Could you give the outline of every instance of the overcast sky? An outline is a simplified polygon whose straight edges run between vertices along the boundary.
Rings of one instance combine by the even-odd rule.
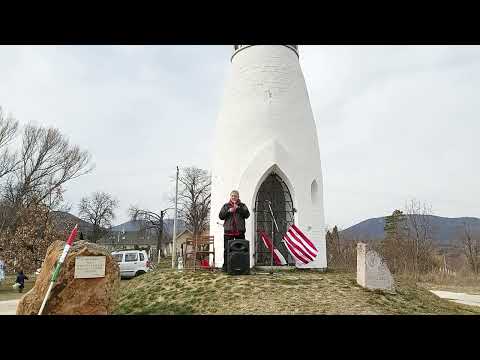
[[[449,217],[480,216],[480,169],[478,161],[480,150],[480,46],[300,46],[300,61],[305,76],[318,131],[323,174],[326,223],[344,228],[371,217],[385,216],[412,198],[430,203],[436,215]],[[175,166],[196,166],[210,170],[213,151],[212,143],[215,124],[230,64],[231,46],[0,46],[0,106],[23,124],[32,123],[57,127],[74,142],[91,153],[96,167],[94,171],[67,184],[66,200],[73,205],[72,213],[77,214],[79,198],[96,191],[105,191],[117,197],[120,203],[115,224],[128,220],[127,209],[132,204],[155,210],[169,207],[168,194],[174,191]]]

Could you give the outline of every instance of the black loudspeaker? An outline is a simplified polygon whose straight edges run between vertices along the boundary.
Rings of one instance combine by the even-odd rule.
[[[237,239],[233,240],[230,240],[229,243],[227,255],[227,273],[233,275],[243,275],[250,274],[250,266],[249,245],[249,241],[242,239]]]

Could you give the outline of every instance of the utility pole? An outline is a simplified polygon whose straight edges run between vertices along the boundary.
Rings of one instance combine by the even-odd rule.
[[[163,221],[164,215],[167,210],[167,209],[165,210],[161,210],[160,213],[160,224],[157,241],[157,252],[158,254],[157,263],[160,263],[161,253],[161,241],[163,234]]]
[[[172,255],[172,269],[175,269],[176,253],[176,230],[177,214],[177,210],[178,190],[178,185],[179,169],[177,165],[176,170],[176,178],[175,199],[175,205],[174,218],[173,237],[172,246],[173,244]]]

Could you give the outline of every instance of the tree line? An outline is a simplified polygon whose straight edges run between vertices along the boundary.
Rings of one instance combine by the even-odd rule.
[[[67,219],[59,225],[54,216],[60,212],[70,212],[72,207],[64,201],[65,185],[70,181],[91,172],[94,168],[89,152],[70,142],[68,138],[57,128],[27,124],[21,129],[19,122],[0,107],[0,258],[5,261],[8,271],[22,269],[27,272],[35,271],[42,263],[48,246],[55,240],[64,240],[74,225],[74,221]],[[205,170],[194,167],[181,168],[179,179],[178,208],[178,216],[193,233],[200,233],[208,227],[211,178],[209,173]],[[83,235],[85,240],[96,242],[109,234],[119,201],[109,193],[98,191],[83,197],[78,204],[78,217],[91,225]],[[157,209],[146,209],[133,205],[128,209],[131,219],[144,220],[144,230],[155,231],[159,245],[169,241],[165,236],[163,222],[164,212]],[[172,209],[174,204],[174,194],[169,199]]]
[[[431,219],[432,211],[430,206],[414,199],[405,205],[404,210],[395,209],[391,215],[385,217],[384,236],[383,240],[361,239],[356,238],[350,239],[342,236],[336,226],[326,232],[328,267],[352,271],[356,270],[356,247],[358,242],[365,242],[382,256],[393,274],[409,275],[416,279],[421,275],[440,269],[448,272],[455,267],[447,264],[444,250],[433,242],[435,230]],[[468,224],[464,222],[462,232],[457,234],[460,245],[458,249],[463,259],[463,263],[456,270],[463,268],[476,276],[480,274],[480,235],[472,232]]]
[[[23,269],[28,272],[36,269],[42,262],[46,249],[51,242],[58,239],[64,240],[67,229],[58,229],[53,222],[52,213],[56,211],[62,211],[68,208],[64,201],[65,184],[72,180],[93,171],[90,154],[76,145],[70,143],[67,137],[55,128],[26,124],[20,132],[19,122],[0,108],[0,252],[8,269]]]
[[[177,203],[177,218],[182,220],[188,230],[195,234],[200,234],[208,228],[210,212],[211,196],[211,175],[205,170],[192,166],[183,168],[179,172],[178,184],[179,183]],[[166,232],[164,220],[169,209],[172,214],[175,206],[175,194],[169,195],[169,207],[159,211],[155,209],[149,209],[141,207],[137,205],[131,205],[129,209],[129,215],[132,220],[141,220],[141,232],[152,231],[157,239],[157,249],[162,249],[172,240],[173,230]],[[176,181],[176,177],[172,177],[171,182]],[[160,256],[164,256],[161,252]]]

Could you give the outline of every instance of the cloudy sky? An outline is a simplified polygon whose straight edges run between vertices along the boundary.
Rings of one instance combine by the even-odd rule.
[[[451,217],[469,216],[480,217],[480,165],[480,46],[300,46],[300,61],[305,76],[318,131],[323,174],[326,223],[344,228],[371,217],[384,216],[413,198],[429,203],[436,215]],[[23,124],[32,123],[58,127],[72,141],[91,152],[95,166],[94,172],[67,183],[66,200],[73,205],[72,212],[76,214],[79,199],[95,191],[107,191],[120,200],[116,224],[127,220],[127,208],[132,204],[156,210],[168,207],[168,196],[174,189],[175,166],[194,166],[211,169],[213,132],[230,64],[231,46],[0,46],[0,106]]]

